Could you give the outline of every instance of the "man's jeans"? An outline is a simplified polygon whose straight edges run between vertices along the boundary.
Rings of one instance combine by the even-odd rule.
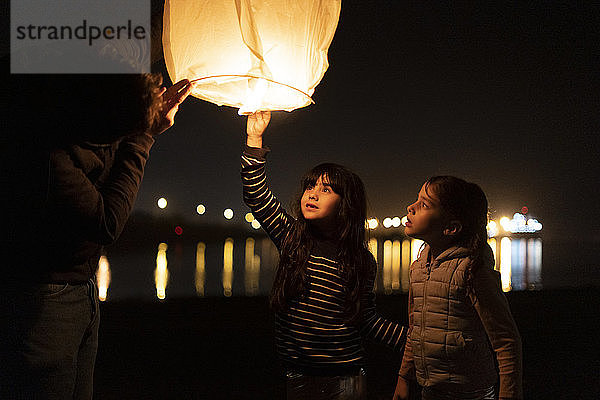
[[[91,399],[93,392],[93,373],[98,341],[99,314],[97,288],[94,282],[91,280],[83,284],[26,284],[22,282],[8,282],[8,287],[3,287],[0,291],[0,386],[0,398],[21,399]]]

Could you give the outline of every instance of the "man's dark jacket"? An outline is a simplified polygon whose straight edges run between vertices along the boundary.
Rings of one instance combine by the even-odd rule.
[[[28,187],[21,193],[15,193],[11,219],[15,225],[9,242],[13,243],[9,252],[19,254],[20,261],[8,272],[10,276],[20,279],[48,282],[84,282],[95,274],[102,246],[113,243],[120,234],[131,211],[142,179],[145,165],[154,139],[147,134],[133,135],[109,144],[84,143],[67,145],[57,148],[39,151],[38,157],[45,161],[32,166],[22,178],[37,181],[33,186],[16,183],[15,187]]]

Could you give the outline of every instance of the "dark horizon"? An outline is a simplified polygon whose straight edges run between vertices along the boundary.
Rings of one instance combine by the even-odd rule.
[[[600,242],[600,209],[594,184],[598,179],[598,159],[600,120],[600,58],[600,5],[562,2],[501,5],[492,4],[379,2],[376,6],[365,3],[344,1],[337,30],[329,51],[329,68],[313,96],[315,104],[292,112],[275,112],[264,142],[272,149],[268,166],[269,183],[284,205],[288,205],[298,190],[298,180],[304,171],[324,160],[344,164],[357,172],[366,184],[370,217],[402,216],[423,183],[430,175],[454,174],[481,185],[488,197],[492,219],[511,215],[527,205],[530,216],[542,222],[544,235]],[[175,126],[160,136],[152,150],[135,208],[135,212],[158,213],[156,201],[163,196],[169,200],[168,213],[203,223],[224,223],[223,208],[232,207],[239,221],[248,210],[242,202],[238,160],[244,143],[245,121],[234,108],[217,106],[191,97],[180,107]],[[162,60],[152,64],[169,82]],[[203,217],[194,213],[199,202],[208,208]],[[154,13],[161,8],[158,0],[152,2]],[[36,118],[36,109],[28,113]]]

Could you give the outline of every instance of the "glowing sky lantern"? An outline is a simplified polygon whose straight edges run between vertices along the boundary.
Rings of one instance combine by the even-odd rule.
[[[226,105],[238,108],[241,115],[261,110],[283,110],[290,111],[313,103],[311,97],[328,67],[327,52],[333,38],[339,19],[341,0],[217,0],[208,1],[187,0],[166,0],[163,21],[163,44],[166,66],[173,83],[185,78],[193,82],[192,93],[195,97],[220,105]]]

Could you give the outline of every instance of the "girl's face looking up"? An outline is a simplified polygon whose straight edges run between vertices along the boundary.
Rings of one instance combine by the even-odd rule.
[[[320,176],[317,180],[314,185],[307,186],[301,198],[301,212],[305,219],[315,223],[319,226],[325,228],[332,228],[335,224],[338,211],[341,199],[341,196],[333,191],[326,176]]]
[[[447,220],[440,205],[439,201],[431,189],[427,192],[426,188],[427,184],[424,184],[421,189],[418,195],[417,201],[407,207],[408,214],[405,229],[407,235],[424,241],[431,245],[437,244],[440,240],[444,238],[444,230]]]

